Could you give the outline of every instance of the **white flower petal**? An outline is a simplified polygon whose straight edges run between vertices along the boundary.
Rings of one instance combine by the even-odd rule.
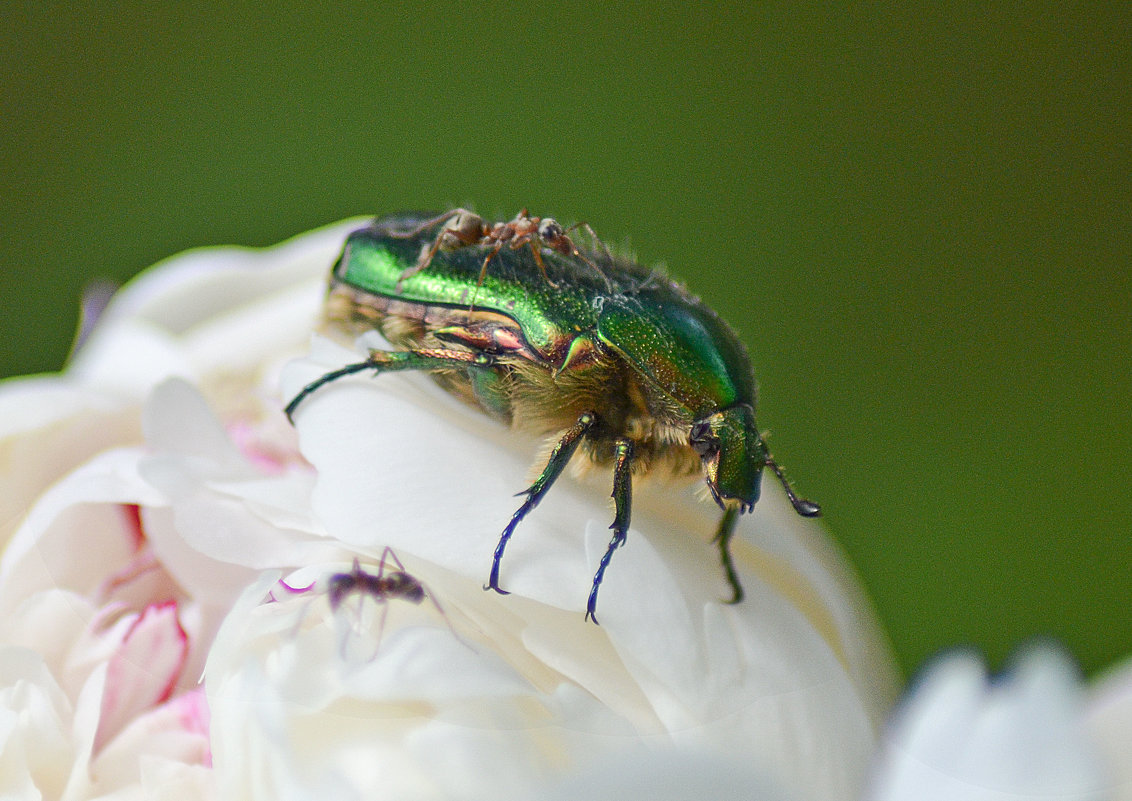
[[[189,363],[177,338],[155,323],[136,319],[123,319],[110,324],[100,324],[69,366],[67,378],[85,385],[97,387],[101,390],[124,401],[140,399],[156,383],[171,376],[179,376],[189,379],[199,378]]]
[[[1011,674],[995,684],[989,684],[980,661],[965,653],[942,658],[916,686],[889,728],[868,799],[878,801],[915,798],[924,801],[1013,801],[1050,798],[1099,801],[1108,797],[1108,779],[1083,723],[1083,701],[1075,669],[1062,653],[1050,647],[1037,647],[1020,657]]]
[[[131,413],[96,393],[77,388],[67,379],[32,379],[27,381],[5,381],[0,396],[0,418],[25,421],[24,425],[13,425],[9,435],[0,439],[0,463],[7,466],[3,473],[3,491],[0,495],[0,548],[7,545],[29,509],[47,487],[96,454],[113,446],[140,443],[140,427],[136,413]],[[41,404],[35,413],[25,414],[24,407],[37,404],[36,398],[42,394]]]
[[[851,794],[860,781],[872,739],[872,725],[837,657],[796,611],[783,618],[772,604],[751,605],[752,620],[687,624],[691,647],[671,653],[652,638],[624,634],[613,624],[600,629],[582,621],[581,615],[552,610],[550,617],[514,596],[502,599],[481,590],[479,580],[448,577],[434,582],[446,592],[439,600],[474,653],[437,624],[402,641],[396,626],[407,625],[406,603],[391,599],[380,651],[372,640],[350,653],[376,657],[370,666],[346,676],[332,664],[346,652],[332,622],[342,616],[357,617],[351,597],[314,637],[306,632],[290,645],[285,640],[294,625],[266,621],[284,610],[281,602],[230,616],[225,629],[242,619],[239,635],[217,640],[213,654],[224,654],[229,646],[260,663],[287,670],[259,676],[277,695],[272,704],[333,715],[342,705],[380,721],[397,714],[393,709],[427,704],[477,731],[476,753],[486,740],[529,767],[522,779],[510,764],[472,775],[454,775],[453,753],[416,755],[423,774],[448,776],[455,784],[472,788],[485,777],[511,776],[495,785],[517,793],[533,791],[550,764],[544,751],[529,752],[530,726],[578,758],[564,763],[578,768],[615,749],[638,748],[650,739],[736,758],[794,788],[801,799]],[[508,725],[506,698],[479,688],[480,697],[492,699],[490,718],[476,706],[455,706],[447,683],[454,677],[474,689],[492,651],[510,660],[515,672],[537,682],[520,693],[545,711],[542,715],[520,714]],[[602,725],[584,736],[573,713],[565,714],[553,699],[575,685],[592,691],[583,697],[609,702]],[[393,729],[361,721],[349,731],[354,738],[368,731],[373,751],[395,749],[397,741],[417,742],[407,722]],[[209,689],[238,686],[211,662],[207,672]],[[768,626],[766,640],[736,641],[734,629],[761,628],[753,620]],[[519,624],[529,651],[501,647]],[[248,738],[269,736],[245,725],[232,747],[247,749]],[[426,563],[405,559],[407,568],[432,583]],[[427,732],[444,731],[451,749],[464,733],[428,724]],[[623,732],[614,747],[592,735],[613,730]],[[732,616],[744,607],[722,609],[714,603],[706,607],[715,617]],[[269,786],[308,780],[284,771]],[[310,717],[298,722],[288,713],[283,727],[315,725]],[[773,638],[784,633],[798,641],[791,651]],[[212,704],[228,708],[233,694],[222,691]],[[314,600],[304,614],[329,610],[324,601]],[[405,797],[427,797],[438,788],[428,785]],[[658,598],[646,592],[631,599],[642,606]],[[664,669],[659,678],[650,663],[659,652]],[[478,674],[471,666],[456,668],[462,657],[480,665]],[[499,726],[519,728],[500,742]],[[309,582],[310,572],[287,583],[295,587]],[[604,643],[617,649],[595,663]],[[703,645],[706,630],[713,631],[714,647]],[[574,662],[561,658],[573,647],[579,652]],[[534,692],[537,686],[554,687],[551,696]],[[449,640],[449,650],[425,642]],[[469,790],[450,797],[478,797]],[[667,621],[660,631],[678,630]],[[525,635],[542,634],[537,644]],[[812,633],[798,640],[798,630]],[[463,591],[447,593],[462,583]],[[341,563],[325,571],[343,570]]]
[[[785,778],[807,798],[850,793],[861,782],[877,723],[892,693],[893,671],[868,609],[838,563],[774,491],[739,526],[735,552],[749,598],[738,607],[721,609],[718,602],[727,592],[712,543],[718,512],[688,492],[635,487],[633,524],[626,544],[616,552],[602,587],[598,613],[603,628],[579,626],[594,571],[608,544],[611,504],[599,476],[580,482],[564,475],[518,529],[503,562],[502,583],[513,595],[451,604],[479,623],[489,642],[506,642],[503,630],[520,632],[528,651],[618,709],[642,731],[677,733],[682,744],[756,753],[768,772]],[[520,503],[512,494],[528,485],[539,443],[501,428],[440,392],[423,376],[362,374],[328,384],[307,398],[296,414],[302,450],[319,472],[313,504],[329,530],[349,544],[375,552],[388,545],[407,561],[410,555],[483,583],[502,528]],[[310,362],[297,364],[284,373],[285,397],[337,365],[361,359],[358,354],[319,343]],[[599,639],[613,645],[615,662],[595,671],[591,660]],[[550,616],[521,602],[522,597],[566,611],[572,617]],[[754,532],[764,532],[760,540],[789,540],[773,549],[751,547]],[[491,607],[502,606],[514,617],[500,617]]]
[[[124,399],[140,400],[155,384],[174,376],[208,384],[218,392],[218,383],[237,377],[244,381],[264,367],[274,376],[273,360],[305,341],[316,318],[322,295],[321,286],[348,230],[357,224],[340,223],[266,249],[228,248],[201,249],[176,256],[142,273],[115,295],[85,344],[75,355],[68,370],[68,379]],[[245,397],[256,381],[243,384],[240,391]]]
[[[32,594],[14,607],[11,613],[0,614],[0,642],[34,650],[55,673],[56,679],[68,697],[77,697],[78,687],[86,677],[86,671],[69,670],[72,664],[83,660],[82,654],[76,652],[76,646],[82,642],[85,633],[96,615],[96,607],[81,595],[69,590],[54,588]]]
[[[211,768],[203,765],[187,764],[179,760],[155,756],[143,755],[139,760],[141,795],[147,801],[207,801],[220,797],[216,792],[214,776]]]
[[[424,376],[385,376],[374,381],[364,377],[336,382],[310,398],[295,414],[303,453],[320,472],[313,499],[315,513],[338,538],[354,546],[410,552],[453,571],[484,575],[479,557],[493,550],[502,524],[520,504],[511,496],[528,485],[529,459],[506,445],[509,432],[474,411],[455,408],[455,402],[427,384]],[[562,492],[550,493],[528,522],[554,527],[570,505]],[[285,372],[285,393],[327,371],[316,363]],[[575,560],[579,579],[584,567],[580,555]],[[358,355],[343,351],[344,356],[358,361]],[[561,536],[579,529],[573,523]],[[517,539],[516,554],[526,549]],[[478,463],[492,466],[490,470],[475,468]]]
[[[153,451],[140,463],[140,473],[169,499],[172,514],[146,513],[154,548],[187,587],[196,588],[201,596],[232,601],[259,569],[295,565],[340,554],[340,548],[321,533],[321,527],[309,512],[312,476],[296,471],[266,476],[235,447],[201,395],[185,382],[171,380],[156,387],[145,409],[146,437]]]
[[[63,799],[90,797],[91,779],[90,763],[92,758],[106,676],[106,664],[101,664],[91,670],[74,703],[74,711],[72,725],[72,737],[75,755],[67,788],[63,794]]]
[[[139,275],[118,293],[106,310],[99,325],[109,325],[121,319],[137,319],[149,321],[175,334],[182,335],[199,325],[251,305],[255,306],[274,293],[314,279],[325,279],[329,269],[339,253],[345,236],[362,225],[365,220],[348,220],[305,233],[270,248],[212,247],[188,251],[161,262]]]
[[[71,705],[58,686],[41,658],[31,650],[9,646],[0,646],[0,798],[35,799],[42,793],[49,797],[61,797],[75,759],[74,744],[71,738]]]
[[[136,794],[139,787],[146,792],[144,797],[174,797],[191,789],[197,794],[189,798],[206,798],[211,796],[214,782],[210,766],[207,707],[201,690],[180,695],[135,717],[99,752],[94,765],[97,780],[93,792],[99,794],[126,787]]]
[[[1105,761],[1112,783],[1109,801],[1132,801],[1132,660],[1127,660],[1103,674],[1091,690],[1087,708],[1085,724]]]
[[[38,590],[62,585],[90,593],[132,553],[135,543],[121,508],[122,504],[161,505],[163,497],[138,475],[137,466],[140,453],[124,449],[102,453],[57,483],[34,505],[4,552],[0,567],[0,604],[16,602]]]
[[[459,637],[427,609],[427,600],[419,607],[392,600],[378,650],[374,629],[353,629],[350,636],[369,640],[360,660],[341,653],[335,622],[345,618],[357,623],[345,602],[336,615],[328,613],[324,598],[293,597],[265,605],[252,604],[276,583],[271,575],[244,595],[221,632],[205,675],[215,723],[213,729],[216,769],[224,791],[251,797],[308,797],[317,792],[335,792],[335,797],[446,798],[486,798],[491,793],[535,793],[547,768],[556,763],[595,757],[613,745],[634,745],[630,732],[589,696],[572,691],[543,693],[501,662],[480,639],[472,643],[463,630]],[[290,755],[287,760],[271,760],[253,780],[223,755],[233,753],[261,753],[268,743]],[[291,643],[284,636],[298,623],[309,626]],[[594,733],[621,732],[613,742]],[[560,726],[562,719],[584,727]]]
[[[657,801],[686,801],[690,799],[710,799],[714,801],[784,801],[792,797],[753,770],[744,762],[730,762],[708,754],[673,749],[669,751],[634,753],[607,762],[568,779],[540,797],[545,801],[571,801],[582,798],[592,801],[618,801],[629,798]]]
[[[188,383],[178,380],[168,380],[154,388],[147,400],[143,418],[143,425],[148,445],[158,453],[169,451],[186,463],[205,462],[217,478],[249,478],[257,475],[225,433],[222,425],[209,408],[205,399]],[[156,478],[150,477],[151,483],[162,484]]]

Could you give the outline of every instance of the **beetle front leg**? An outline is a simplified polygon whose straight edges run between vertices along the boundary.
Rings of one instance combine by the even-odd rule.
[[[631,518],[631,464],[633,452],[632,441],[622,438],[616,441],[616,458],[612,496],[615,503],[615,519],[610,527],[613,531],[613,535],[596,571],[587,605],[586,620],[591,620],[597,625],[596,610],[597,596],[599,588],[614,551],[625,542]]]
[[[488,584],[484,585],[485,590],[492,589],[501,594],[509,594],[498,586],[501,561],[507,544],[517,526],[530,511],[535,508],[550,487],[559,476],[569,461],[584,435],[596,425],[598,417],[592,412],[583,412],[576,422],[562,437],[554,448],[543,471],[529,488],[522,493],[528,496],[525,502],[514,514],[502,534],[495,551]]]
[[[732,598],[725,603],[734,604],[741,602],[744,596],[744,592],[734,567],[729,547],[730,541],[734,533],[738,517],[738,507],[730,506],[725,509],[714,539],[719,546],[721,563],[733,592]]]
[[[293,415],[300,403],[312,393],[326,384],[346,376],[372,369],[377,374],[388,372],[408,370],[432,371],[473,367],[489,368],[495,365],[496,357],[480,352],[445,349],[421,349],[412,351],[391,351],[373,350],[365,361],[347,365],[327,373],[304,387],[287,405],[284,410],[289,420],[293,423]]]

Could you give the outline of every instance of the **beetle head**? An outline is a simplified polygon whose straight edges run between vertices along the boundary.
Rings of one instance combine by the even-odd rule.
[[[715,501],[723,508],[731,504],[737,504],[741,512],[750,511],[759,497],[763,467],[770,467],[782,483],[795,511],[804,516],[810,517],[820,515],[820,506],[810,501],[798,498],[791,489],[781,469],[770,455],[756,425],[753,407],[747,404],[737,404],[698,420],[692,425],[689,436],[689,444],[701,457],[708,487]]]

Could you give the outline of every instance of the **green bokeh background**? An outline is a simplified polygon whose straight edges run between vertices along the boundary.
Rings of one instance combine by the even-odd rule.
[[[1015,12],[927,2],[850,10],[792,4],[726,8],[467,6],[230,3],[205,7],[129,3],[7,4],[0,30],[0,287],[4,299],[0,376],[58,369],[65,358],[83,285],[97,275],[122,280],[180,249],[209,244],[266,245],[345,216],[469,204],[489,216],[510,216],[521,206],[565,220],[586,219],[607,241],[630,245],[645,263],[664,262],[737,327],[750,347],[761,385],[760,421],[801,492],[823,502],[828,528],[849,552],[878,606],[906,672],[943,647],[973,643],[997,666],[1016,645],[1043,632],[1064,642],[1091,673],[1132,652],[1132,492],[1132,428],[1132,210],[1132,5],[1019,4]]]

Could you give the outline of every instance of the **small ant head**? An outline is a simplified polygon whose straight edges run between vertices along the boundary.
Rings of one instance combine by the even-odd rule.
[[[353,571],[349,573],[341,573],[331,576],[328,582],[327,593],[331,609],[336,611],[344,599],[348,595],[357,587],[360,573],[360,568],[356,560]]]
[[[396,597],[419,605],[425,597],[425,591],[422,584],[414,577],[402,571],[395,571],[386,575],[383,580],[384,584],[384,594],[392,597]]]

